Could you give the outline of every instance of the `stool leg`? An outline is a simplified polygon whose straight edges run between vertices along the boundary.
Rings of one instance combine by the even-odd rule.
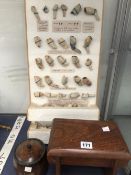
[[[61,165],[60,158],[56,158],[56,175],[60,175],[61,173]]]
[[[118,161],[116,160],[113,167],[112,174],[112,175],[116,175],[118,170]]]
[[[118,163],[117,161],[114,161],[114,166],[111,168],[105,168],[105,175],[117,175],[118,165],[117,167]]]

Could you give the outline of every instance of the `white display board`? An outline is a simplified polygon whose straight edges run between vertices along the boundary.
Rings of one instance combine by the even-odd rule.
[[[26,113],[28,108],[29,99],[28,74],[26,55],[26,51],[25,32],[25,25],[24,18],[25,14],[24,5],[24,0],[0,0],[0,21],[1,25],[0,30],[0,52],[1,58],[0,71],[1,75],[0,80],[1,84],[0,89],[0,113]],[[108,61],[109,51],[111,47],[111,43],[112,39],[116,13],[117,9],[117,4],[118,0],[115,1],[111,0],[104,0],[104,6],[103,23],[102,36],[101,55],[99,77],[98,100],[98,104],[100,108],[103,98],[103,94],[105,85],[106,73],[108,65]],[[18,69],[14,72],[16,65]],[[20,77],[16,77],[17,73]],[[17,78],[17,81],[13,80]],[[6,15],[9,13],[10,15]],[[15,98],[14,96],[15,93]]]
[[[83,1],[75,0],[71,0],[73,1],[66,0],[62,2],[61,0],[50,1],[46,0],[44,2],[41,0],[37,1],[31,0],[26,2],[26,9],[27,31],[28,55],[29,65],[30,83],[31,103],[30,107],[28,111],[28,119],[32,121],[47,121],[51,120],[55,117],[59,117],[66,116],[73,118],[94,119],[99,119],[99,110],[97,106],[97,89],[98,77],[100,54],[101,36],[102,20],[103,4],[103,0],[98,1],[94,0]],[[68,8],[66,16],[67,17],[63,17],[61,8],[57,11],[57,19],[53,21],[53,6],[57,3],[60,7],[63,2]],[[55,100],[50,99],[46,97],[35,97],[34,94],[36,92],[40,92],[43,94],[66,94],[65,99],[59,99],[58,96]],[[74,76],[87,77],[91,81],[92,85],[88,86],[84,85],[80,86],[74,82]],[[97,9],[100,20],[98,22],[93,15],[89,16],[84,13],[84,7],[91,7]],[[32,12],[30,7],[35,6],[39,14],[41,21],[46,24],[42,29],[45,31],[39,31],[38,22],[34,14]],[[71,50],[70,45],[70,36],[74,36],[77,40],[77,43],[76,47],[82,51],[81,55]],[[83,46],[85,39],[90,35],[93,39],[89,48],[90,52],[88,54]],[[54,83],[59,85],[59,88],[53,88],[47,85],[45,81],[45,76],[50,76]],[[70,49],[65,50],[61,48],[57,42],[61,37],[65,39]],[[57,56],[61,56],[65,58],[69,64],[69,67],[64,67],[59,64],[57,60]],[[82,8],[80,13],[76,17],[70,13],[75,6],[80,3]],[[54,50],[50,48],[46,41],[48,38],[52,38],[56,43],[58,48]],[[80,61],[81,68],[77,68],[73,65],[71,60],[72,56],[77,56]],[[45,60],[45,55],[51,56],[54,60],[54,67],[50,67]],[[43,62],[44,68],[43,70],[39,69],[35,62],[35,58],[41,58]],[[34,80],[34,76],[39,76],[42,80],[44,87],[38,87]],[[61,83],[62,76],[68,77],[68,87],[63,87]],[[41,40],[41,46],[39,49],[35,44],[34,37],[39,36]],[[78,93],[81,95],[76,100],[69,99],[69,95],[73,93]],[[85,64],[87,59],[92,59],[92,70],[89,69]],[[82,100],[82,94],[89,94],[93,96]],[[49,13],[44,13],[42,8],[46,5],[49,9]],[[77,24],[77,27],[73,26]]]

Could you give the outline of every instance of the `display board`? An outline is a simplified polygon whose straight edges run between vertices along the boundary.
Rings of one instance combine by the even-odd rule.
[[[99,119],[99,110],[97,106],[97,88],[100,54],[101,36],[102,20],[103,4],[103,0],[98,1],[94,0],[83,1],[75,0],[70,1],[68,0],[60,1],[62,0],[44,0],[34,1],[36,0],[26,1],[27,38],[28,50],[29,69],[30,85],[31,103],[28,112],[28,119],[32,121],[52,121],[53,118],[57,117],[92,119]]]

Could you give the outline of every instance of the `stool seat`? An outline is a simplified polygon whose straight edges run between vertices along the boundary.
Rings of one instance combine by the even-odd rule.
[[[56,175],[61,175],[61,165],[74,165],[100,167],[104,167],[106,171],[105,172],[106,174],[115,175],[118,168],[126,166],[128,162],[131,158],[128,148],[121,134],[119,129],[115,123],[111,121],[106,122],[104,121],[88,121],[84,120],[64,119],[54,119],[53,123],[49,142],[48,149],[47,157],[50,164],[56,164]]]

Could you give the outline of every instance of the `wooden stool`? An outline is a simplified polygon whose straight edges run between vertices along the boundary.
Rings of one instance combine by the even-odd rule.
[[[126,166],[128,162],[131,158],[131,155],[124,140],[123,139],[118,127],[114,122],[108,121],[109,122],[101,121],[88,121],[82,120],[62,119],[54,119],[50,137],[48,148],[48,152],[47,156],[50,164],[56,164],[56,175],[61,175],[61,165],[71,165],[84,166],[103,167],[106,169],[105,174],[111,175],[115,175],[118,169],[118,168]]]

